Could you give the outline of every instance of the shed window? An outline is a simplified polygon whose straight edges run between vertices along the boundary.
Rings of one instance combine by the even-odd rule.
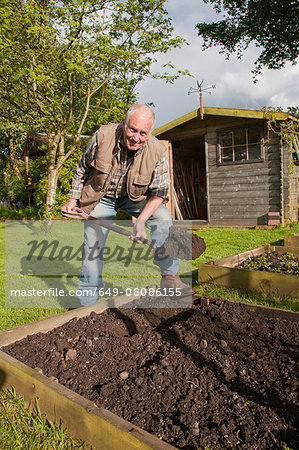
[[[262,159],[261,130],[258,128],[242,128],[232,130],[219,132],[218,137],[219,163],[239,163],[247,161],[254,161]]]

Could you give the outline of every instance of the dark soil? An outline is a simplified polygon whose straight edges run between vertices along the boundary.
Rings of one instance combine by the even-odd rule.
[[[5,348],[6,352],[32,367],[40,367],[45,375],[57,377],[60,383],[164,440],[178,448],[191,449],[273,449],[298,448],[298,373],[297,369],[299,336],[298,321],[267,317],[261,313],[253,313],[243,305],[213,299],[208,306],[197,305],[190,309],[111,309],[102,314],[91,313],[89,317],[73,320],[49,333],[31,336]]]
[[[252,270],[264,271],[275,272],[284,274],[299,275],[299,260],[289,253],[280,254],[276,252],[266,253],[262,255],[251,257],[238,266],[238,268],[242,268]]]
[[[190,234],[185,228],[173,226],[169,228],[169,235],[165,242],[162,246],[155,250],[155,257],[167,257],[178,258],[182,259],[189,260],[197,259],[206,249],[206,245],[203,239],[199,236],[194,234]]]

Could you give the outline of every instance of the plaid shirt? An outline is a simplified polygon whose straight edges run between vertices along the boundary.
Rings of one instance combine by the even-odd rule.
[[[96,158],[97,146],[96,132],[89,142],[85,151],[82,155],[76,169],[72,182],[72,186],[68,194],[69,197],[75,199],[80,199],[82,190],[91,168],[91,162]],[[118,198],[127,196],[126,187],[126,181],[128,169],[133,161],[133,157],[129,159],[126,148],[122,143],[122,137],[118,144],[119,149],[118,158],[118,167],[105,195],[111,197]],[[168,163],[165,152],[160,161],[158,161],[153,172],[152,178],[149,186],[150,196],[159,196],[167,200],[168,190]],[[136,153],[147,147],[147,143],[145,143]]]

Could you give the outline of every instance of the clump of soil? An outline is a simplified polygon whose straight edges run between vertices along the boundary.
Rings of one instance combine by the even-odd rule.
[[[197,259],[206,249],[206,245],[204,241],[200,236],[193,234],[188,233],[186,229],[181,227],[171,226],[169,230],[169,235],[166,240],[162,246],[155,250],[155,257],[169,257],[182,259],[189,260]]]
[[[254,313],[243,305],[214,299],[208,306],[199,305],[189,309],[111,309],[102,314],[91,313],[88,317],[72,321],[48,333],[34,335],[5,348],[6,352],[32,367],[40,367],[45,375],[58,377],[59,382],[101,406],[126,419],[178,448],[197,449],[274,449],[297,448],[298,426],[298,373],[296,366],[299,338],[298,321],[267,317],[261,313]]]
[[[266,253],[262,255],[251,257],[237,267],[240,268],[252,270],[263,271],[276,272],[284,274],[299,275],[299,260],[289,253],[280,254],[276,252],[272,252],[270,253]]]

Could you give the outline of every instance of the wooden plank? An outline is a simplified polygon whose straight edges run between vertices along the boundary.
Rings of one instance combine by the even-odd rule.
[[[41,374],[0,350],[0,366],[1,384],[3,389],[15,388],[16,392],[24,398],[27,404],[33,405],[37,402],[39,411],[47,416],[48,420],[63,424],[74,438],[83,440],[93,448],[109,450],[137,450],[172,449],[173,447],[123,419],[103,408],[98,408],[95,404],[63,386],[56,381]]]
[[[231,202],[231,203],[220,202],[216,203],[211,203],[211,213],[219,213],[217,214],[225,213],[226,217],[230,215],[232,217],[241,216],[249,213],[253,217],[264,215],[268,220],[268,212],[270,208],[274,208],[278,205],[273,203],[272,205],[268,203],[239,205],[238,199],[236,199],[235,203]]]
[[[298,260],[299,258],[299,247],[285,246],[274,246],[274,251],[281,254],[288,253],[293,254]]]
[[[262,183],[263,182],[270,183],[271,179],[271,185],[274,180],[276,181],[279,179],[280,173],[278,172],[273,174],[271,173],[262,173],[251,171],[246,172],[246,170],[240,173],[236,173],[233,171],[229,171],[221,173],[221,172],[210,172],[211,182],[215,183],[230,183],[235,183],[233,184],[248,182],[248,184]]]
[[[267,213],[271,210],[275,210],[279,209],[279,196],[269,197],[267,192],[264,197],[255,198],[254,193],[243,195],[240,193],[231,194],[230,196],[226,197],[222,197],[220,192],[215,196],[211,191],[210,198],[211,208],[218,209],[230,207],[232,208],[235,207],[237,211],[247,210],[249,208],[259,211],[263,211],[267,207]]]
[[[235,288],[249,290],[260,290],[267,294],[275,294],[279,296],[291,296],[295,298],[298,297],[299,289],[299,277],[296,275],[288,275],[266,272],[262,272],[211,265],[201,264],[198,268],[198,281],[203,284],[212,284],[228,288]]]
[[[222,177],[217,174],[216,177],[214,173],[210,173],[210,181],[213,186],[227,185],[228,186],[236,186],[240,185],[240,187],[246,185],[253,187],[257,185],[266,184],[268,189],[269,185],[271,187],[274,185],[275,190],[279,186],[280,174],[274,175],[266,175],[252,174],[252,177],[250,173],[246,176],[235,175],[232,173],[226,175]]]
[[[28,367],[0,350],[0,386],[4,389],[15,388],[16,392],[22,396],[28,404],[34,405],[37,400],[39,409],[51,421],[62,422],[74,438],[82,439],[93,448],[98,449],[112,450],[116,449],[121,450],[152,450],[156,449],[167,450],[173,449],[173,447],[103,408],[98,408],[95,404],[63,386],[56,381],[43,375],[36,370]],[[0,347],[8,345],[30,335],[40,332],[47,332],[75,318],[88,316],[92,312],[101,313],[107,309],[120,307],[130,300],[128,296],[124,295],[89,306],[80,308],[7,330],[0,332]]]
[[[210,208],[211,216],[215,215],[224,214],[226,218],[233,218],[241,214],[243,218],[248,218],[253,217],[257,218],[258,216],[265,215],[267,216],[268,212],[268,208],[262,205],[261,206],[257,205],[251,206],[253,205],[241,205],[237,204],[229,209],[227,205],[218,206],[220,205],[215,205],[211,202]]]
[[[220,169],[221,167],[226,168],[234,167],[235,168],[243,167],[247,166],[251,167],[255,165],[272,165],[274,168],[274,165],[280,166],[280,157],[279,152],[273,153],[266,153],[264,159],[259,160],[257,161],[253,161],[224,163],[219,163],[217,153],[217,149],[216,145],[209,145],[209,160],[213,162],[216,166],[217,163],[217,169]]]
[[[258,189],[256,186],[255,189],[248,190],[248,187],[244,186],[240,187],[236,186],[229,186],[224,189],[220,186],[212,186],[211,191],[210,189],[210,194],[215,198],[220,195],[224,198],[228,198],[231,196],[237,196],[245,199],[253,196],[257,198],[265,197],[271,199],[280,197],[280,193],[279,189],[267,190]]]
[[[218,184],[217,185],[211,184],[209,192],[210,196],[215,199],[219,197],[222,198],[222,193],[225,197],[226,194],[228,197],[232,196],[242,198],[246,197],[247,198],[254,197],[258,198],[263,196],[269,199],[272,199],[280,197],[280,193],[277,187],[272,191],[269,185],[265,184],[251,185],[246,185],[247,189],[245,189],[245,183],[242,189],[239,189],[238,185],[234,185]]]
[[[250,216],[252,217],[244,217],[242,216],[241,218],[234,216],[236,217],[223,217],[221,218],[217,216],[218,215],[214,216],[210,215],[209,225],[217,227],[217,226],[222,227],[229,227],[233,226],[238,227],[247,227],[254,226],[258,225],[258,218],[252,215]],[[266,225],[266,218],[263,222],[263,225]]]
[[[268,142],[264,136],[264,143],[263,145],[267,153],[268,152],[275,152],[280,153],[280,139],[275,134],[273,137],[273,134]]]
[[[167,138],[171,141],[178,141],[201,136],[205,135],[207,131],[207,128],[203,127],[205,128],[197,128],[190,130],[186,130],[176,129],[173,131],[168,132],[161,135],[161,138]]]
[[[224,174],[223,172],[223,177],[218,173],[216,174],[212,172],[210,176],[211,183],[217,184],[221,183],[226,184],[224,183],[232,184],[245,183],[253,185],[253,184],[265,182],[272,185],[275,181],[277,183],[279,179],[279,174],[266,174],[250,173],[252,172],[241,174],[235,174],[231,172]]]
[[[253,176],[276,176],[280,175],[280,168],[276,166],[274,167],[265,166],[261,167],[256,167],[257,164],[250,167],[247,163],[245,168],[236,167],[232,166],[219,166],[215,171],[211,172],[211,176],[216,179],[219,178],[223,178],[238,177],[242,178],[246,177],[247,178]]]
[[[259,246],[259,247],[246,251],[235,254],[212,261],[207,263],[208,265],[212,265],[228,267],[232,268],[237,266],[250,257],[258,256],[262,254],[267,250],[267,252],[271,251],[271,246],[267,246],[265,249],[265,246]]]
[[[252,207],[255,212],[258,209],[254,208],[257,207],[261,210],[272,207],[279,206],[279,195],[275,198],[269,198],[261,196],[260,198],[249,197],[241,195],[232,195],[228,197],[223,196],[215,198],[211,200],[211,204],[213,208],[217,207],[232,208],[238,208],[238,211],[246,210]],[[242,203],[240,206],[240,201]]]
[[[275,159],[280,158],[279,146],[278,142],[277,144],[273,145],[267,147],[266,151],[267,159],[271,156],[272,159]]]
[[[276,200],[280,198],[280,194],[277,188],[272,191],[269,189],[263,189],[261,185],[259,191],[256,186],[252,190],[250,186],[247,186],[247,189],[238,189],[238,187],[230,186],[225,185],[216,187],[212,185],[210,188],[210,192],[211,199],[216,199],[218,198],[223,199],[233,197],[238,198],[241,200],[245,198],[254,198],[259,199],[263,197],[269,200]]]
[[[169,200],[165,205],[170,211],[172,218],[176,217],[175,216],[174,190],[173,161],[173,156],[172,147],[171,143],[167,140],[161,140],[161,143],[165,146],[166,150],[166,154],[169,166],[168,176],[169,190]]]
[[[271,185],[265,182],[266,183],[243,184],[243,188],[239,190],[239,184],[219,183],[215,184],[212,182],[210,185],[210,189],[209,193],[214,197],[218,196],[222,192],[240,193],[240,195],[246,194],[247,191],[247,196],[254,195],[257,191],[262,192],[266,195],[270,197],[276,196],[279,189],[276,183],[272,193]],[[244,188],[247,187],[247,189]]]
[[[267,159],[272,165],[272,163],[275,164],[273,163],[280,165],[280,156],[278,152],[276,153],[272,152],[274,153],[267,153]]]
[[[205,164],[206,184],[206,190],[205,195],[206,193],[207,214],[207,221],[210,221],[210,175],[209,170],[208,153],[208,149],[207,136],[205,136]]]
[[[193,297],[194,304],[200,304],[204,306],[207,306],[212,303],[221,304],[228,302],[229,303],[236,305],[236,304],[241,305],[246,309],[251,311],[257,314],[262,314],[268,317],[275,318],[290,320],[299,321],[299,312],[284,309],[280,308],[272,307],[261,305],[242,302],[230,299],[220,299],[217,297],[207,297],[195,294]]]
[[[241,179],[255,177],[264,177],[275,176],[273,177],[279,176],[280,172],[279,168],[270,168],[266,166],[262,167],[253,167],[246,165],[248,167],[243,167],[243,169],[238,168],[230,166],[213,167],[213,169],[211,172],[211,176],[216,179],[219,178],[228,179],[233,177],[237,177]]]
[[[238,117],[242,118],[261,119],[268,120],[268,115],[266,111],[259,110],[241,109],[222,108],[210,107],[205,107],[205,114],[217,115],[222,116]],[[275,112],[275,120],[285,120],[291,116],[287,113],[283,112]]]
[[[293,233],[295,234],[286,235],[284,238],[284,244],[285,246],[294,247],[298,248],[299,246],[299,233]]]
[[[244,194],[247,193],[251,196],[251,192],[258,196],[260,192],[260,195],[266,195],[268,194],[269,196],[276,195],[278,192],[280,195],[280,191],[279,187],[271,188],[271,191],[269,191],[269,186],[268,184],[264,190],[261,185],[256,186],[255,183],[252,187],[251,185],[251,190],[249,194],[248,190],[248,186],[247,185],[238,183],[239,184],[232,183],[226,186],[226,188],[224,192],[223,190],[223,185],[219,184],[215,185],[214,183],[212,186],[212,191],[213,193],[222,192],[223,194],[228,193],[240,192]]]
[[[265,197],[271,199],[275,198],[280,197],[280,192],[278,188],[271,190],[266,186],[265,190],[261,185],[255,186],[244,186],[239,188],[239,185],[227,185],[229,186],[223,185],[212,185],[210,189],[210,194],[213,198],[222,197],[226,197],[230,198],[231,196],[241,198],[249,198],[256,197],[254,198]]]
[[[238,219],[240,221],[250,219],[254,220],[257,225],[259,220],[264,222],[258,224],[267,224],[267,213],[264,212],[264,210],[260,211],[257,211],[256,208],[249,210],[241,210],[237,212],[234,212],[233,209],[227,211],[225,207],[224,209],[218,208],[211,208],[211,220],[213,219],[214,223],[218,221],[228,220],[231,219],[234,223],[238,223]]]
[[[284,320],[290,320],[299,321],[299,313],[294,311],[286,310],[279,308],[265,306],[236,301],[235,300],[214,298],[209,297],[206,299],[200,295],[197,300],[195,295],[195,304],[200,303],[206,305],[212,303],[223,303],[228,302],[234,304],[241,304],[244,308],[249,310],[257,314],[262,314],[268,317],[274,318],[278,318]]]

